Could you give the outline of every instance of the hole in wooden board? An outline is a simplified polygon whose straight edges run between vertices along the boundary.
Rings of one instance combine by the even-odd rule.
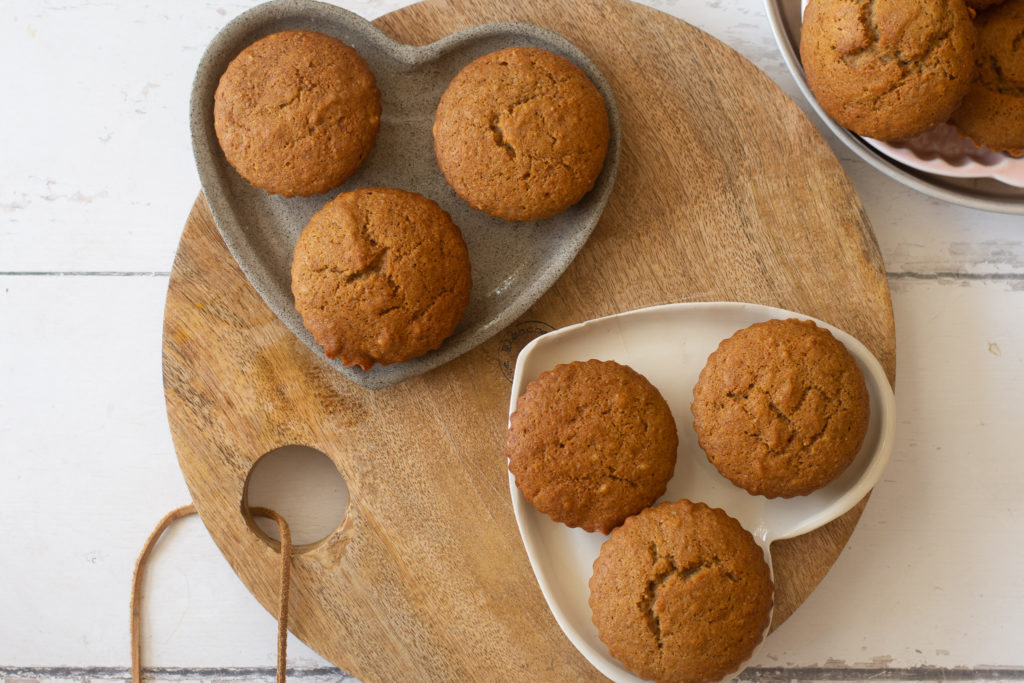
[[[272,450],[259,458],[250,472],[246,485],[244,504],[248,507],[265,507],[277,511],[288,523],[296,550],[307,550],[327,537],[340,526],[345,516],[348,504],[348,486],[329,456],[316,449],[299,445],[289,445]],[[247,515],[251,524],[267,538],[276,542],[280,541],[279,527],[274,520]]]

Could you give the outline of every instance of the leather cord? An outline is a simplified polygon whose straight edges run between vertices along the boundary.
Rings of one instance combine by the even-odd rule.
[[[164,517],[148,537],[136,562],[132,580],[130,602],[130,640],[133,683],[142,683],[142,674],[140,620],[142,592],[141,587],[144,568],[154,547],[161,536],[174,521],[197,513],[194,505],[190,504],[173,510]],[[281,536],[281,554],[278,611],[277,658],[277,683],[286,683],[286,659],[288,608],[290,588],[290,572],[292,549],[290,530],[285,520],[276,512],[268,508],[254,507],[249,509],[252,515],[270,518],[277,522]]]

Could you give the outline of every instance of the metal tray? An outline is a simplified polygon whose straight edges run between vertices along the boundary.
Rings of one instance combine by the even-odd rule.
[[[799,58],[799,45],[801,18],[801,0],[765,0],[766,10],[773,33],[782,55],[798,86],[817,114],[833,133],[851,150],[874,168],[906,186],[932,197],[973,209],[1010,214],[1024,215],[1024,188],[1016,188],[989,178],[958,179],[921,172],[900,164],[874,149],[861,138],[835,123],[820,107],[807,85]]]

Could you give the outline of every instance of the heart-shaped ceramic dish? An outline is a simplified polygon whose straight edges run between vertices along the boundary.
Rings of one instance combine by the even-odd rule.
[[[509,412],[510,416],[529,382],[557,364],[594,358],[624,363],[647,377],[660,391],[672,410],[679,436],[676,467],[663,501],[687,499],[723,509],[752,533],[770,561],[771,542],[807,533],[846,513],[866,495],[879,479],[893,450],[895,399],[882,366],[864,345],[850,335],[817,319],[781,309],[746,303],[720,302],[671,304],[635,310],[570,326],[544,335],[527,345],[517,359]],[[810,495],[789,499],[771,499],[750,495],[720,475],[698,446],[690,407],[693,387],[709,356],[723,339],[756,322],[793,317],[813,320],[840,340],[852,354],[864,374],[869,393],[871,415],[866,438],[854,462],[834,481]],[[568,527],[550,520],[523,497],[510,473],[509,480],[514,513],[534,572],[553,615],[572,643],[601,673],[620,683],[635,683],[641,680],[620,666],[601,642],[591,621],[588,587],[592,566],[607,536]]]
[[[532,25],[509,23],[486,24],[466,29],[425,47],[398,43],[361,17],[340,8],[310,0],[275,0],[245,12],[222,29],[207,48],[196,73],[191,100],[191,129],[194,153],[204,194],[225,243],[254,287],[287,327],[324,360],[357,384],[374,389],[390,386],[437,367],[478,345],[512,322],[554,283],[589,237],[606,204],[616,175],[621,140],[618,110],[609,83],[582,51],[558,34]],[[469,249],[473,281],[470,301],[460,325],[439,349],[410,361],[363,371],[326,357],[303,325],[290,290],[290,268],[295,241],[312,214],[341,191],[384,185],[417,192],[437,202],[461,228]],[[434,159],[432,129],[434,113],[442,92],[460,68],[479,56],[510,46],[535,46],[560,54],[581,68],[602,94],[609,114],[611,137],[605,165],[594,187],[576,206],[541,221],[514,223],[494,218],[467,206],[446,183]],[[263,36],[282,30],[311,30],[331,35],[355,48],[367,62],[381,91],[383,112],[377,142],[367,161],[353,177],[331,192],[307,198],[285,198],[263,192],[242,179],[227,162],[216,139],[213,123],[213,98],[221,73],[242,49]]]

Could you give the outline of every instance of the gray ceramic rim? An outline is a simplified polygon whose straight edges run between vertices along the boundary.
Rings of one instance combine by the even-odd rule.
[[[965,188],[943,185],[940,180],[927,174],[914,172],[881,154],[862,141],[860,137],[835,123],[821,108],[806,82],[801,64],[787,32],[781,8],[781,0],[765,0],[766,11],[774,36],[784,60],[804,96],[818,116],[841,141],[864,161],[887,176],[908,187],[927,195],[944,201],[974,209],[1007,214],[1024,215],[1024,197],[1017,199],[997,199],[974,193]]]
[[[356,383],[371,390],[388,387],[438,367],[479,345],[517,319],[556,281],[588,239],[603,212],[616,177],[620,153],[621,124],[616,102],[608,81],[584,52],[561,35],[535,25],[520,23],[490,23],[467,28],[426,46],[412,46],[397,42],[367,20],[347,10],[313,0],[273,0],[243,12],[224,27],[205,50],[196,72],[190,104],[190,126],[195,158],[204,194],[222,238],[251,284],[287,327],[325,362]],[[315,30],[342,32],[355,39],[348,41],[359,51],[359,41],[387,54],[399,69],[409,69],[489,39],[515,39],[515,44],[541,46],[563,55],[583,70],[604,97],[611,133],[605,165],[594,187],[577,205],[588,211],[565,241],[534,275],[529,286],[496,315],[474,327],[464,329],[462,324],[440,348],[410,361],[363,370],[343,365],[339,359],[328,359],[303,325],[290,294],[281,298],[277,285],[265,270],[247,265],[260,263],[260,250],[246,236],[245,227],[237,222],[230,201],[217,182],[217,165],[226,164],[212,128],[212,98],[221,71],[211,72],[211,63],[223,58],[224,46],[245,45],[273,31],[267,29],[282,21],[320,22]],[[558,220],[561,214],[537,223]],[[415,192],[417,187],[402,187]]]

